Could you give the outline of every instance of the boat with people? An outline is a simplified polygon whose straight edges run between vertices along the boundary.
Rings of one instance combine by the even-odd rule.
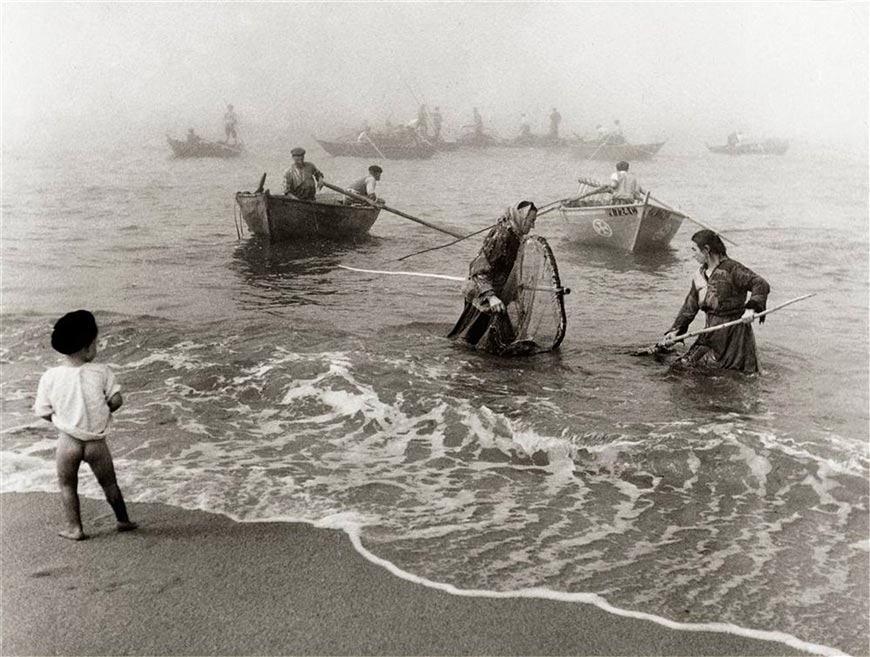
[[[723,145],[706,145],[709,151],[717,154],[738,155],[781,155],[785,154],[789,147],[789,141],[781,139],[768,139],[766,140],[749,142],[745,141],[734,142]]]
[[[575,143],[572,150],[574,155],[584,159],[601,160],[625,160],[629,161],[650,159],[657,154],[665,142],[657,142],[641,144],[618,143],[611,143],[599,140],[582,140]]]
[[[338,157],[343,156],[351,157],[395,159],[427,159],[432,157],[437,149],[433,143],[419,135],[416,131],[403,127],[393,127],[384,131],[364,130],[357,135],[346,136],[333,140],[316,140],[328,154]]]
[[[215,142],[204,140],[200,138],[181,140],[176,140],[167,135],[167,140],[175,158],[199,158],[212,157],[227,158],[236,157],[242,154],[244,147],[242,143],[232,144],[225,142]]]
[[[236,192],[235,199],[241,211],[241,216],[251,233],[266,238],[271,242],[292,241],[301,241],[319,238],[338,241],[357,239],[367,234],[379,216],[380,208],[370,205],[349,203],[339,194],[321,194],[314,200],[303,200],[287,195],[273,195],[267,190],[262,190],[262,185],[256,192]]]
[[[589,179],[581,179],[577,199],[562,202],[558,209],[565,230],[570,241],[632,252],[650,251],[666,249],[681,226],[686,215],[646,195],[645,200],[627,204],[615,204],[607,186]]]

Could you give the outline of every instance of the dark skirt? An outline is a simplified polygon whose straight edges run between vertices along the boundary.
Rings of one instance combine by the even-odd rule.
[[[677,369],[729,369],[741,371],[748,374],[759,371],[754,335],[751,324],[742,323],[714,332],[701,335],[685,354],[673,364]],[[708,314],[706,324],[708,328],[732,321],[740,316],[722,317]]]
[[[535,351],[535,344],[530,341],[516,341],[516,334],[506,313],[485,313],[476,308],[473,304],[466,302],[463,312],[448,337],[461,342],[478,350],[501,356],[527,355]]]

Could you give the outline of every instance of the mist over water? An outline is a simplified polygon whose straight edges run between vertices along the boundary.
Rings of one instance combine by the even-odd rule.
[[[855,654],[868,653],[868,222],[866,5],[261,5],[146,5],[3,6],[3,180],[0,491],[56,490],[52,429],[33,421],[30,409],[40,373],[56,361],[48,345],[50,325],[62,312],[82,306],[94,310],[101,327],[99,360],[113,365],[126,393],[110,441],[127,498],[204,509],[243,519],[328,520],[360,533],[363,546],[410,573],[463,588],[509,591],[530,587],[599,594],[613,605],[686,622],[721,622],[779,632]],[[668,136],[657,158],[631,167],[655,195],[721,230],[738,244],[728,252],[772,283],[770,306],[808,292],[818,296],[770,316],[756,331],[762,376],[677,376],[657,361],[625,353],[656,340],[671,324],[695,267],[687,244],[695,226],[685,222],[668,252],[631,255],[572,244],[557,213],[540,219],[535,232],[549,239],[567,287],[568,331],[560,352],[508,361],[464,350],[443,338],[462,308],[458,284],[353,274],[336,265],[396,269],[396,258],[448,239],[383,212],[368,238],[357,243],[267,244],[235,233],[233,193],[265,184],[278,191],[290,148],[300,144],[332,183],[350,184],[371,162],[327,156],[313,141],[359,125],[412,119],[420,101],[440,105],[453,131],[479,106],[488,125],[509,137],[520,112],[541,118],[557,105],[566,136],[620,118],[629,137]],[[578,176],[607,177],[613,163],[580,161],[567,150],[498,149],[438,154],[429,161],[386,161],[380,189],[391,205],[460,230],[480,230],[521,197],[542,203],[572,195]],[[173,160],[163,139],[166,131],[219,136],[224,102],[235,103],[248,152],[237,160]],[[731,158],[707,153],[703,141],[720,142],[735,127],[792,140],[786,156]],[[474,239],[403,262],[402,268],[463,276],[481,241]],[[56,42],[58,55],[50,63],[41,48]],[[83,476],[84,493],[99,497],[95,483]]]

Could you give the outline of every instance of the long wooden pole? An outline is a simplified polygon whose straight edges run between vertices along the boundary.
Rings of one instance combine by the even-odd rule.
[[[677,336],[669,342],[672,344],[683,341],[689,338],[699,335],[713,332],[742,323],[744,319],[737,319],[712,327],[700,329]],[[756,314],[752,321],[758,318],[763,317],[802,300],[815,296],[815,293],[810,293],[790,300],[765,311]],[[637,353],[652,354],[664,346],[660,342],[655,345],[642,349]]]
[[[388,270],[372,270],[341,265],[337,267],[350,271],[382,275],[405,276],[435,279],[459,282],[463,282],[468,279],[462,277],[442,274],[438,274],[423,272]],[[558,288],[550,287],[530,287],[526,289],[532,289],[539,291],[569,295],[572,289],[563,287]]]
[[[387,211],[420,224],[443,233],[456,237],[464,237],[465,234],[451,229],[439,226],[385,205],[381,205],[373,201],[367,197],[354,192],[329,183],[321,179],[321,183],[326,187],[332,190],[354,199],[368,204],[379,209]]]
[[[657,203],[667,209],[680,214],[693,223],[704,228],[712,231],[721,237],[725,241],[734,246],[739,246],[738,244],[724,235],[718,230],[674,208],[668,204],[649,194],[649,198],[650,198]]]

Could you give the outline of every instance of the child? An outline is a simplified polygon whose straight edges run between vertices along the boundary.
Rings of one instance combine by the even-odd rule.
[[[105,365],[93,363],[97,350],[96,341],[98,330],[93,314],[85,310],[78,310],[65,315],[55,323],[51,338],[52,348],[66,356],[66,363],[50,369],[43,374],[39,382],[34,411],[36,415],[52,422],[59,431],[56,462],[67,528],[58,535],[71,540],[87,539],[82,527],[77,489],[79,467],[82,461],[87,462],[95,475],[116,515],[118,531],[131,531],[138,525],[130,521],[121,492],[117,484],[112,458],[105,440],[112,413],[122,406],[123,400],[111,370]]]

